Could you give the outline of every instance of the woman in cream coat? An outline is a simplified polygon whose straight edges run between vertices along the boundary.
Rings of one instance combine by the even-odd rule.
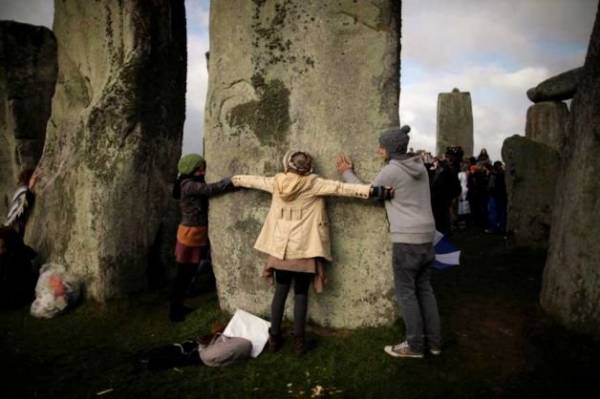
[[[232,181],[235,186],[267,191],[272,194],[271,207],[254,248],[269,255],[263,276],[270,278],[275,274],[276,287],[271,308],[271,323],[269,346],[272,351],[278,351],[282,344],[281,325],[286,299],[293,279],[294,282],[294,350],[298,355],[305,351],[304,334],[307,311],[308,288],[312,280],[316,291],[320,292],[325,281],[323,267],[323,260],[332,261],[330,243],[329,226],[325,206],[324,196],[341,196],[367,199],[373,197],[383,200],[392,198],[393,193],[390,189],[323,179],[313,173],[312,158],[308,153],[301,151],[288,151],[283,160],[284,172],[271,177],[239,175],[233,177]]]

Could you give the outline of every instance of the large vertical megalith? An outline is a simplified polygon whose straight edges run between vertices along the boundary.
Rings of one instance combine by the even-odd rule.
[[[352,155],[358,175],[370,180],[382,165],[374,155],[380,130],[398,124],[400,25],[400,1],[378,0],[369,2],[302,0],[238,0],[224,1],[216,0],[211,3],[210,70],[206,117],[206,153],[210,178],[242,173],[272,175],[281,170],[281,157],[288,148],[304,148],[315,156],[318,173],[329,178],[338,178],[334,165],[334,156],[342,151]],[[328,266],[329,284],[321,295],[311,295],[309,317],[319,324],[337,327],[351,327],[389,323],[394,319],[396,307],[393,303],[390,247],[383,207],[371,203],[331,198],[328,202],[334,262]],[[221,307],[229,311],[239,308],[263,314],[269,313],[271,289],[259,276],[266,258],[254,250],[253,246],[268,210],[271,196],[260,192],[242,191],[211,201],[210,226],[213,257]]]
[[[562,145],[566,132],[566,128],[569,112],[566,104],[559,101],[543,101],[530,106],[527,112],[526,130],[526,137],[530,139],[547,145],[559,151]]]
[[[506,182],[508,197],[508,214],[507,227],[511,237],[511,244],[517,247],[525,247],[543,249],[547,249],[552,218],[552,214],[560,157],[557,150],[545,144],[539,143],[522,136],[515,135],[505,140],[502,149],[502,157],[506,165]]]
[[[469,92],[462,92],[456,88],[449,93],[440,93],[438,97],[437,110],[436,149],[437,156],[444,154],[448,146],[461,146],[466,157],[472,156],[474,148],[473,139],[473,120],[471,96]]]
[[[6,215],[7,205],[15,188],[16,180],[20,170],[35,167],[42,153],[47,122],[50,115],[50,105],[56,82],[57,73],[56,42],[53,34],[49,29],[10,21],[0,21],[0,218]]]
[[[88,293],[101,300],[141,288],[145,283],[145,271],[156,250],[178,158],[180,154],[185,102],[186,48],[184,0],[123,1],[117,0],[94,1],[70,0],[55,2],[54,30],[58,44],[59,78],[52,104],[52,113],[48,126],[46,142],[39,169],[42,179],[38,188],[38,199],[28,231],[27,241],[48,260],[63,263],[72,271],[81,275],[87,284]]]
[[[599,8],[585,63],[572,104],[565,146],[561,154],[561,164],[553,218],[549,253],[544,273],[541,303],[546,310],[572,329],[600,336],[600,263],[600,178],[600,163],[597,158],[600,151],[600,60],[600,8]]]

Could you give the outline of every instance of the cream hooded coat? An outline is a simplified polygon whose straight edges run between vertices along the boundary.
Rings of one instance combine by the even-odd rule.
[[[232,181],[235,186],[262,190],[272,193],[272,201],[270,209],[260,234],[253,248],[280,259],[296,259],[322,257],[332,261],[328,218],[326,214],[324,196],[342,196],[368,199],[371,185],[351,184],[323,179],[314,174],[303,176],[290,172],[277,174],[273,177],[267,177],[243,175],[233,176]]]

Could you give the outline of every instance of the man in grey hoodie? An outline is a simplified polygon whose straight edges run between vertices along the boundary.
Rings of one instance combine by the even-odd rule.
[[[428,173],[420,157],[407,155],[410,126],[385,130],[379,139],[378,153],[387,163],[371,184],[375,186],[387,186],[395,189],[395,197],[384,202],[390,226],[390,235],[393,245],[392,259],[396,297],[402,309],[406,330],[406,340],[396,345],[389,345],[384,348],[385,352],[394,357],[422,358],[427,348],[432,355],[439,355],[441,346],[440,321],[436,298],[430,283],[431,267],[435,256],[433,246],[435,225],[432,213]],[[353,183],[362,182],[353,172],[351,159],[344,155],[339,155],[336,161],[337,170],[341,173],[345,181]]]

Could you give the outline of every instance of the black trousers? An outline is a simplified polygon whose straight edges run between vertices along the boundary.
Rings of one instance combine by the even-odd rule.
[[[280,270],[275,270],[275,278],[276,286],[271,308],[271,333],[276,335],[281,333],[281,324],[285,308],[285,304],[292,282],[294,285],[294,335],[300,337],[304,335],[307,314],[308,298],[308,290],[314,275],[310,273],[296,272]]]
[[[177,274],[173,286],[171,294],[171,305],[175,307],[182,307],[186,296],[186,293],[193,279],[197,272],[198,268],[198,264],[178,263],[177,266]]]

